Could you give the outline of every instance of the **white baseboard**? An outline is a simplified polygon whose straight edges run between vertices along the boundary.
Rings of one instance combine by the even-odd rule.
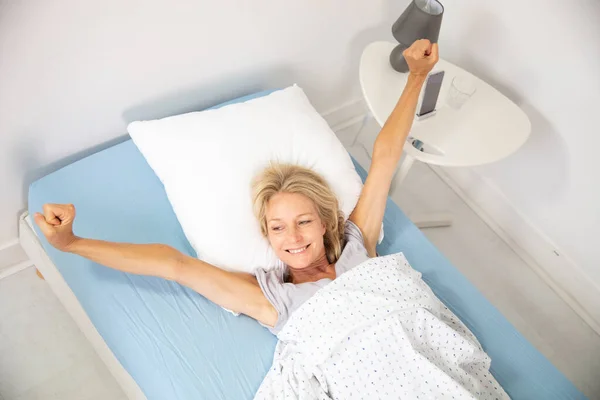
[[[28,258],[28,260],[6,267],[2,269],[0,269],[0,279],[10,276],[26,269],[33,266],[33,264]]]
[[[600,335],[600,287],[567,255],[524,215],[520,213],[497,187],[471,168],[445,168],[430,165],[431,169],[458,194],[491,229],[500,237],[585,321]]]
[[[503,193],[489,181],[472,169],[464,168],[443,168],[429,165],[432,169],[480,218],[524,260],[526,264],[568,304],[590,327],[600,335],[600,288],[585,272],[538,228],[513,206]],[[366,115],[367,109],[363,99],[357,99],[322,115],[343,142],[351,135],[355,135]]]
[[[327,122],[334,132],[338,133],[338,131],[354,125],[360,122],[367,112],[366,105],[363,99],[359,98],[350,101],[340,106],[321,114]]]
[[[11,275],[31,265],[26,254],[22,248],[17,238],[0,245],[0,279],[6,276]]]

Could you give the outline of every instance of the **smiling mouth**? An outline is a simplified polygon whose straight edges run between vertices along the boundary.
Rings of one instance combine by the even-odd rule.
[[[290,249],[286,250],[288,253],[293,254],[299,254],[304,252],[310,245],[310,244],[308,245],[300,248],[294,249]]]

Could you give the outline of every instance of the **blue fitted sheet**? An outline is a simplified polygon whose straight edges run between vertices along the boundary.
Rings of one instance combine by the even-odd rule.
[[[149,399],[251,399],[270,365],[276,340],[267,330],[248,317],[231,315],[198,294],[175,283],[156,278],[131,275],[103,267],[77,256],[59,252],[42,239],[42,244],[111,350]],[[81,236],[106,240],[139,243],[166,243],[189,255],[196,255],[185,237],[159,180],[132,142],[128,140],[72,164],[33,183],[29,192],[29,213],[40,211],[43,203],[75,203],[77,210],[75,232]],[[472,330],[492,359],[492,373],[513,399],[586,399],[583,395],[530,344],[514,328],[440,253],[408,219],[392,201],[388,200],[385,218],[385,238],[378,248],[380,255],[403,251],[413,267],[420,271],[437,296]],[[232,101],[242,101],[269,93],[262,92]],[[367,173],[355,163],[363,181]]]

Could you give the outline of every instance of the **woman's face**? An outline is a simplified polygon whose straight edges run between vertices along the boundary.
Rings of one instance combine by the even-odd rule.
[[[318,214],[314,203],[304,195],[293,193],[278,193],[271,198],[266,207],[266,216],[269,241],[279,259],[289,266],[296,269],[306,268],[325,255],[324,236],[326,229]]]

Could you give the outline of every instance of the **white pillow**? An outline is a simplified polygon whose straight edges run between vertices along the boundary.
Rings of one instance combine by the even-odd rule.
[[[261,234],[259,225],[252,212],[251,181],[271,160],[297,164],[313,169],[324,177],[338,197],[342,210],[347,218],[356,204],[363,185],[346,150],[325,121],[312,106],[301,88],[293,86],[247,102],[233,104],[217,109],[189,113],[157,120],[132,122],[127,129],[134,142],[164,185],[168,197],[187,238],[196,251],[200,259],[225,269],[252,272],[258,267],[269,268],[274,266],[277,259],[268,242]]]

